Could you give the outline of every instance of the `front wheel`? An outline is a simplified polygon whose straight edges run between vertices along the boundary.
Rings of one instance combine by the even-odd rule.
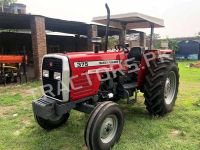
[[[65,114],[61,116],[57,116],[54,118],[47,120],[40,117],[36,115],[35,114],[35,118],[37,122],[43,129],[47,130],[51,130],[56,128],[60,126],[65,123],[68,119],[70,115],[68,112],[67,114]]]
[[[109,101],[98,104],[91,114],[88,120],[85,131],[85,140],[86,144],[90,150],[110,150],[110,149],[119,139],[121,135],[123,129],[124,121],[123,113],[122,112],[118,105],[116,103]]]
[[[174,105],[176,100],[178,91],[179,83],[179,70],[177,65],[173,60],[169,60],[165,59],[164,61],[153,61],[151,62],[149,67],[148,68],[148,74],[147,74],[144,86],[144,91],[145,103],[147,110],[151,113],[149,114],[157,115],[161,116],[171,111],[172,111]]]

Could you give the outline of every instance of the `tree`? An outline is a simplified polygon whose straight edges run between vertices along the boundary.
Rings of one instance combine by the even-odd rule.
[[[161,47],[161,40],[155,40],[154,43],[154,48],[156,49],[160,49]]]
[[[3,5],[9,5],[17,1],[18,0],[0,0],[0,4]]]
[[[198,32],[197,35],[198,36],[200,37],[200,32]]]
[[[109,36],[108,39],[108,49],[112,49],[116,46],[114,45],[117,45],[119,41],[119,39],[118,39],[114,36]],[[102,38],[102,48],[104,48],[105,44],[105,38]]]
[[[156,50],[157,49],[161,48],[161,40],[158,40],[161,38],[159,34],[155,33],[154,33],[152,38],[153,46]],[[148,37],[148,38],[150,42],[151,35],[146,36]]]
[[[178,50],[178,41],[174,39],[167,39],[168,41],[168,45],[169,49],[171,49],[175,51],[176,53]]]
[[[153,41],[156,40],[160,39],[161,38],[159,34],[155,33],[154,32],[152,39],[153,37]],[[151,37],[150,33],[147,37],[150,39]]]
[[[0,0],[0,12],[4,12],[4,10],[5,6],[9,6],[11,4],[16,2],[18,0]]]
[[[118,44],[119,40],[114,37],[109,37],[108,47],[111,49],[115,47],[114,46]]]

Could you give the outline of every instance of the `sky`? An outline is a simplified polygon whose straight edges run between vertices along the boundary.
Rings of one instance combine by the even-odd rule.
[[[116,14],[134,12],[142,13],[148,15],[164,19],[165,23],[165,28],[159,29],[155,29],[155,33],[160,34],[162,38],[170,37],[168,38],[181,37],[196,36],[200,30],[200,0],[18,0],[18,2],[23,3],[27,5],[27,12],[33,14],[41,15],[49,17],[62,19],[67,20],[79,21],[87,23],[91,21],[93,17],[99,16],[106,15],[105,3],[107,2],[110,8],[112,14]],[[149,29],[144,31],[149,35]]]

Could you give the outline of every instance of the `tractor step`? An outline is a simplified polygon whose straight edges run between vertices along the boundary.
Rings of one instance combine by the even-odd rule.
[[[133,89],[137,88],[137,82],[130,82],[132,83],[124,84],[123,87],[126,91],[127,90]]]

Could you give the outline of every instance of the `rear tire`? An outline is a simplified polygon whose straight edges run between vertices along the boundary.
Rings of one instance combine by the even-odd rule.
[[[85,131],[85,142],[89,149],[92,150],[110,150],[113,145],[119,140],[123,129],[124,121],[123,113],[122,112],[118,105],[116,103],[109,101],[106,102],[103,102],[97,105],[93,111],[92,112],[88,120]]]
[[[63,124],[67,121],[70,115],[70,113],[66,113],[68,114],[65,114],[61,116],[56,117],[55,119],[47,120],[40,117],[36,115],[35,114],[35,118],[37,122],[43,129],[47,130],[51,130],[57,128]]]
[[[144,88],[145,105],[150,114],[155,115],[157,115],[161,116],[171,111],[172,111],[174,105],[176,100],[178,91],[179,83],[179,70],[177,64],[172,60],[164,59],[162,62],[158,60],[150,62],[150,66],[148,68],[148,72],[145,79]]]

